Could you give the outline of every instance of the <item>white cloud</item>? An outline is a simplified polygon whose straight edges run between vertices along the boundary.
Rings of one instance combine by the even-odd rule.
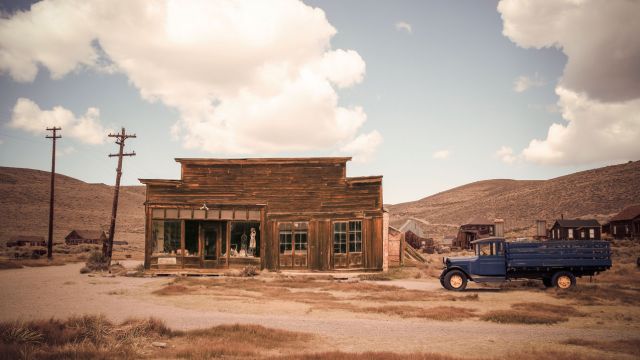
[[[560,99],[558,104],[562,111],[562,117],[569,122],[565,125],[556,123],[549,128],[546,139],[541,140],[537,139],[532,140],[522,154],[526,160],[544,164],[569,164],[605,161],[635,160],[640,158],[640,99],[622,102],[604,102],[591,99],[584,94],[580,94],[558,86],[556,92]]]
[[[636,159],[640,156],[640,114],[640,43],[637,39],[640,28],[637,16],[640,12],[640,1],[548,0],[501,0],[497,7],[503,19],[503,34],[520,46],[526,48],[557,47],[567,55],[567,62],[561,79],[556,87],[556,93],[559,97],[558,109],[567,124],[554,124],[549,128],[546,139],[533,139],[521,154],[525,160],[543,164],[581,164]]]
[[[371,160],[378,146],[382,143],[383,139],[381,135],[378,131],[375,130],[366,134],[361,134],[352,141],[341,148],[340,151],[353,155],[353,160],[356,162],[367,162]]]
[[[72,154],[76,152],[76,149],[72,146],[68,146],[66,147],[61,149],[57,151],[56,152],[56,157],[60,157]]]
[[[435,159],[446,159],[449,157],[450,153],[450,151],[448,150],[438,150],[433,153],[432,156]]]
[[[539,87],[545,84],[544,80],[540,78],[538,74],[536,74],[532,77],[524,75],[520,76],[515,79],[513,88],[515,92],[521,93],[533,87]]]
[[[409,23],[402,21],[400,21],[395,24],[396,30],[400,31],[404,31],[411,35],[412,32],[412,25]]]
[[[359,54],[352,50],[331,49],[330,41],[336,31],[327,20],[323,11],[295,0],[253,1],[190,1],[156,0],[144,2],[121,0],[99,0],[93,1],[53,0],[34,4],[29,12],[20,12],[0,21],[0,70],[7,71],[16,81],[33,81],[40,65],[49,69],[55,79],[78,69],[117,70],[125,74],[146,101],[159,101],[180,111],[180,119],[171,129],[171,135],[181,138],[185,147],[226,154],[248,154],[335,149],[362,136],[358,132],[367,117],[361,107],[339,105],[335,87],[349,87],[362,81],[366,66]]]
[[[517,157],[514,153],[513,149],[511,147],[503,146],[494,154],[501,160],[501,161],[507,164],[512,164],[516,162],[517,158]]]
[[[90,107],[83,116],[77,117],[69,110],[60,106],[56,106],[49,110],[42,110],[36,103],[29,99],[19,97],[12,111],[11,119],[8,125],[13,128],[20,129],[38,135],[46,133],[46,128],[55,126],[62,127],[61,133],[65,137],[75,138],[81,142],[91,144],[100,144],[105,141],[108,130],[103,128],[100,123],[99,114],[99,109]]]

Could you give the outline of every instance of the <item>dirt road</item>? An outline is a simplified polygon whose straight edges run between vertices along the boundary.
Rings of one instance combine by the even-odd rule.
[[[307,305],[293,302],[234,298],[222,299],[199,295],[160,297],[150,293],[170,282],[168,278],[91,277],[79,274],[80,264],[0,271],[0,320],[19,320],[68,317],[75,314],[104,314],[112,320],[120,321],[130,317],[155,317],[165,320],[168,325],[177,329],[201,328],[226,323],[247,323],[317,334],[323,339],[318,350],[419,352],[431,352],[462,356],[505,356],[511,351],[548,348],[567,338],[596,338],[600,340],[612,340],[637,338],[640,331],[637,323],[602,324],[601,318],[586,317],[555,325],[505,325],[475,320],[447,322],[413,318],[400,318],[377,314],[361,314],[335,310],[320,311],[310,309]],[[499,308],[507,301],[552,301],[542,295],[521,291],[500,292],[475,290],[480,294],[481,302],[475,302],[474,307]],[[410,288],[442,291],[435,280],[401,280],[384,283]],[[448,305],[469,306],[460,302]]]

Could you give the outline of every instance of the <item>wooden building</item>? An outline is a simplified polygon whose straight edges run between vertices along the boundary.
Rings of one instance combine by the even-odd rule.
[[[487,237],[495,236],[495,224],[487,219],[480,217],[473,217],[464,224],[460,226],[457,236],[452,245],[454,247],[465,249],[470,248],[472,241]]]
[[[215,269],[253,265],[272,270],[301,269],[317,270],[362,269],[383,270],[383,237],[383,217],[382,176],[360,177],[346,177],[346,164],[351,158],[327,158],[175,159],[181,166],[181,180],[139,179],[146,187],[146,225],[145,268],[153,270],[188,269]]]
[[[610,235],[616,239],[629,239],[640,240],[640,205],[635,205],[627,207],[610,219],[608,229]]]
[[[33,246],[46,246],[46,243],[44,237],[40,236],[21,235],[17,235],[10,238],[10,239],[6,244],[7,247],[12,247]]]
[[[589,219],[585,220],[581,219],[560,219],[555,221],[549,232],[549,238],[553,240],[586,240],[601,239],[601,226],[597,220],[593,219]]]
[[[65,244],[69,245],[88,244],[103,244],[107,238],[105,232],[100,230],[72,230],[65,238]]]

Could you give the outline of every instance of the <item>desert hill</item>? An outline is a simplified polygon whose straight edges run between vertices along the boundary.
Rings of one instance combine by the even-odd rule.
[[[433,224],[461,225],[474,216],[481,216],[489,219],[504,218],[506,230],[515,235],[533,235],[532,225],[535,219],[545,219],[549,223],[562,215],[566,218],[595,218],[603,222],[626,206],[640,202],[640,160],[576,173],[548,180],[518,180],[500,179],[479,181],[452,189],[415,201],[387,206],[390,212],[392,225],[398,226],[411,217],[425,220]],[[432,234],[438,236],[443,234]]]
[[[0,219],[0,242],[5,243],[12,235],[38,235],[47,238],[48,232],[50,172],[22,168],[0,167],[0,208],[2,209]],[[56,174],[56,192],[54,230],[54,242],[63,242],[66,235],[73,229],[101,229],[107,232],[109,227],[114,187],[103,184],[91,184],[60,174]],[[137,247],[142,246],[144,237],[144,212],[145,190],[143,186],[122,186],[120,192],[115,239],[128,241]]]

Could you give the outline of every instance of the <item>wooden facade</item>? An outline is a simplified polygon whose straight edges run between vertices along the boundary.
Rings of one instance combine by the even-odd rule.
[[[358,269],[383,270],[383,221],[382,176],[346,178],[346,164],[349,158],[199,159],[178,158],[177,162],[181,164],[181,180],[139,179],[146,187],[146,224],[145,269],[215,269],[253,265],[272,270],[299,269],[317,270]]]
[[[594,219],[585,220],[579,219],[561,219],[555,221],[549,232],[549,238],[553,240],[588,240],[601,239],[601,227],[598,221]]]

